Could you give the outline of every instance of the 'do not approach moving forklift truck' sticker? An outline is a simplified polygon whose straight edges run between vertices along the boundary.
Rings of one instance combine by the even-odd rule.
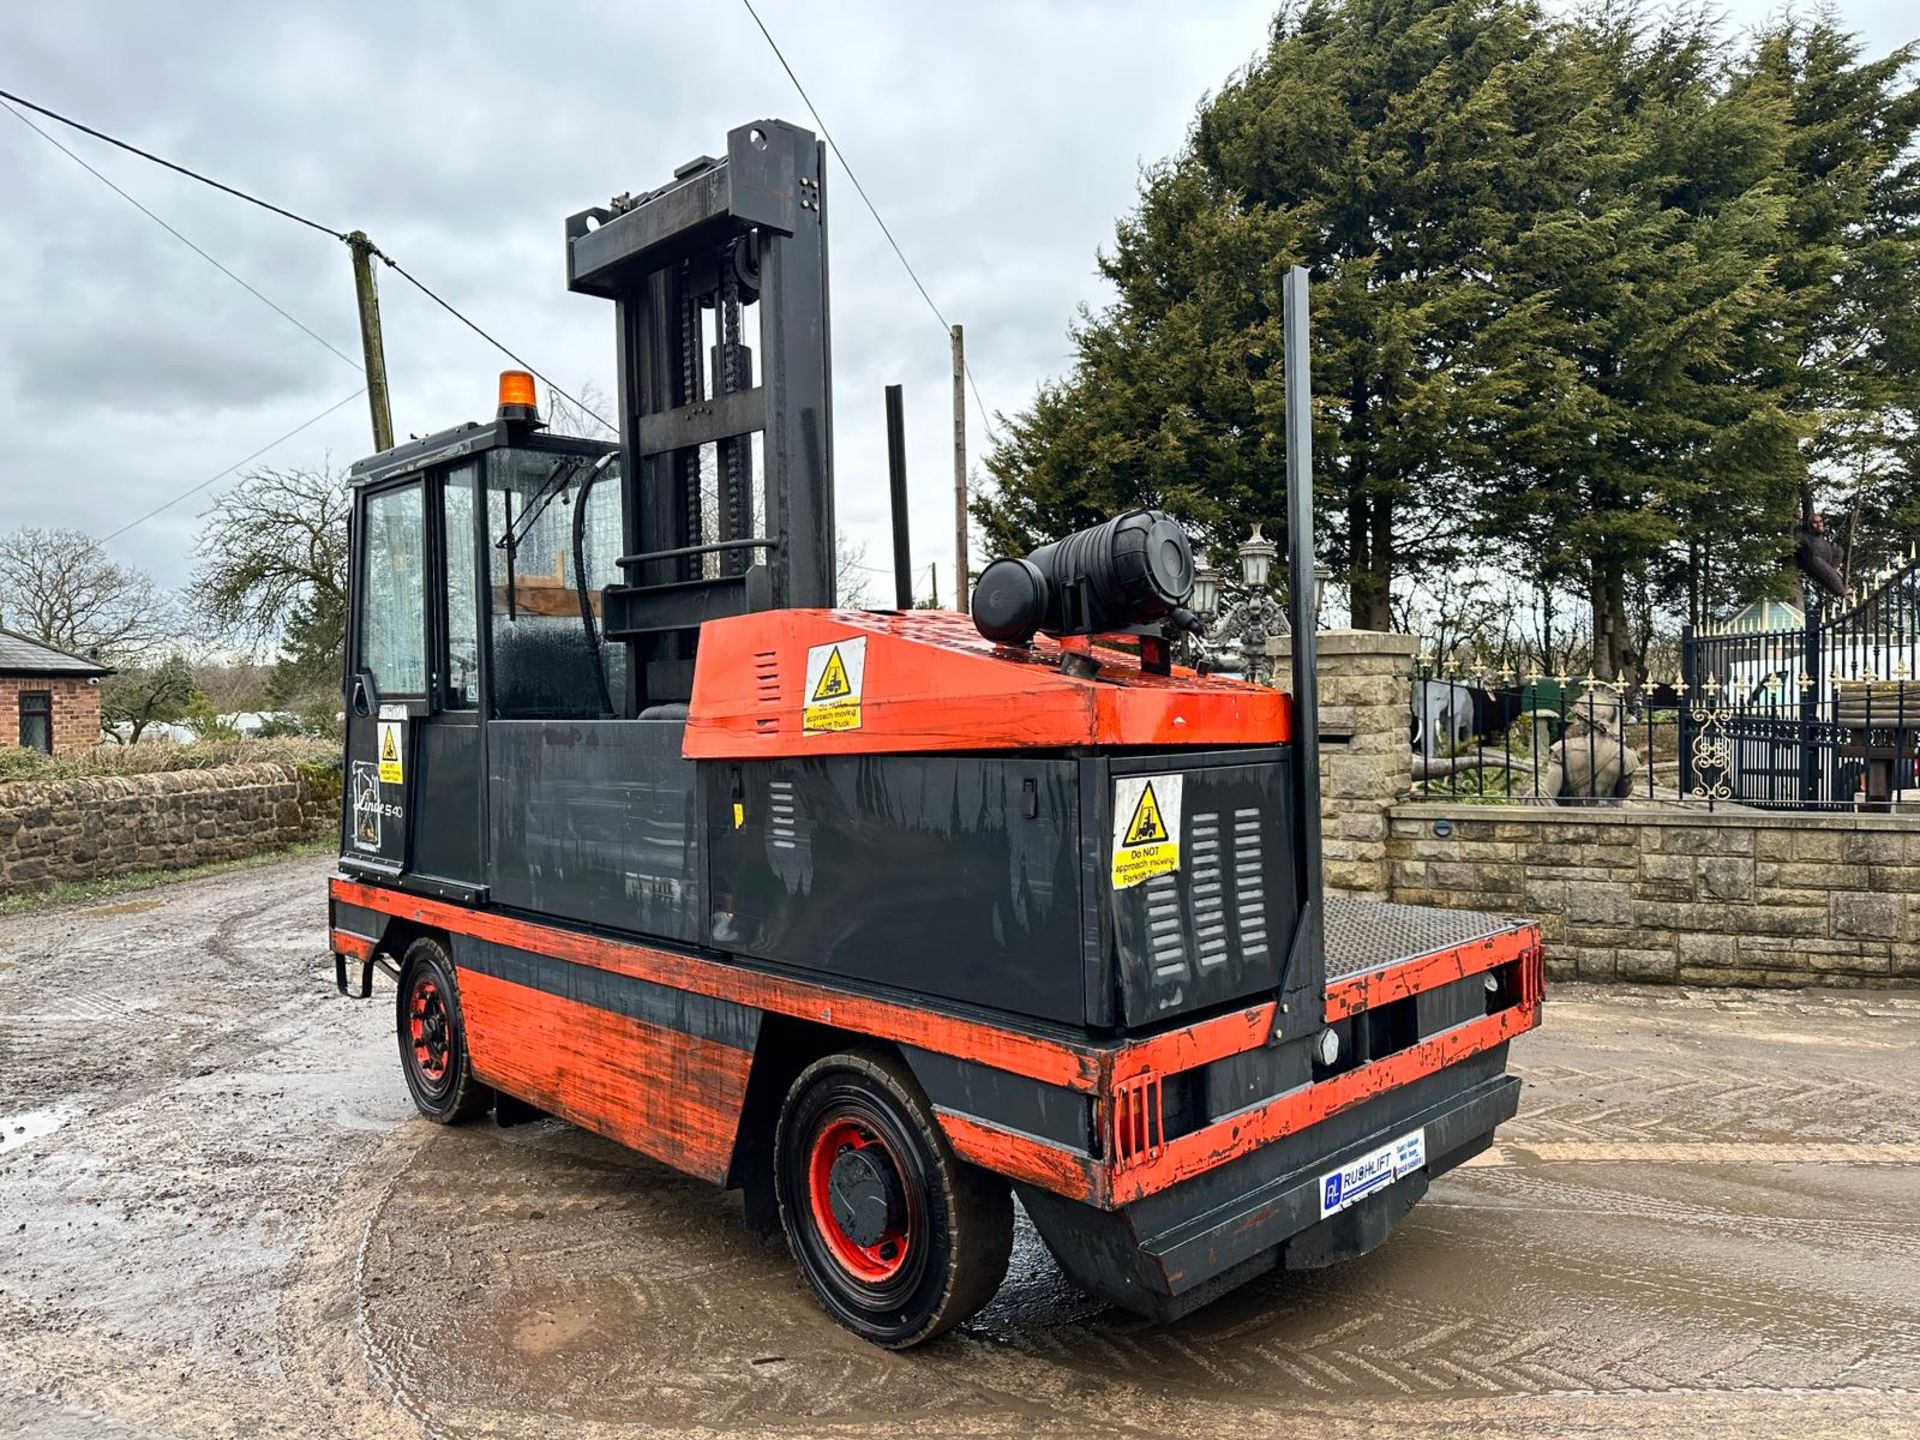
[[[1184,777],[1177,775],[1116,778],[1113,809],[1114,825],[1111,868],[1112,885],[1116,890],[1130,888],[1155,877],[1176,872],[1180,866],[1180,832]]]
[[[803,708],[803,733],[828,733],[861,729],[866,638],[862,637],[812,647],[808,649]]]

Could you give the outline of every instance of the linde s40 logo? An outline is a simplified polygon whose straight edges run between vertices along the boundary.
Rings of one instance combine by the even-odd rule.
[[[1111,883],[1116,890],[1130,888],[1155,877],[1176,872],[1180,867],[1180,843],[1184,780],[1179,774],[1116,778],[1114,789]]]

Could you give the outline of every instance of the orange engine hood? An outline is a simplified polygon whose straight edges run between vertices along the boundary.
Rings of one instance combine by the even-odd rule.
[[[1133,653],[1113,648],[1092,648],[1100,671],[1085,679],[1061,671],[1062,644],[1040,636],[1029,649],[995,644],[980,637],[968,616],[942,611],[779,610],[707,622],[702,629],[683,753],[697,759],[1086,747],[1234,746],[1285,742],[1292,734],[1291,698],[1274,689],[1176,667],[1169,677],[1143,673]]]

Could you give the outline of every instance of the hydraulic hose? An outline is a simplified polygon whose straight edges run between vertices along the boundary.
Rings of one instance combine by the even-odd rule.
[[[576,585],[581,617],[604,717],[615,715],[607,678],[597,623],[594,617],[585,561],[585,522],[589,496],[593,485],[615,457],[615,452],[608,452],[595,463],[581,480],[572,522],[572,544]]]

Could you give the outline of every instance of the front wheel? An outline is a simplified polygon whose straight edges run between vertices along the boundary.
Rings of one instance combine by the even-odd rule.
[[[493,1093],[472,1074],[452,959],[442,941],[424,935],[406,947],[396,1001],[396,1026],[403,1068],[414,1103],[423,1116],[438,1123],[453,1124],[482,1113],[493,1103]]]
[[[831,1316],[862,1337],[887,1348],[904,1349],[934,1338],[979,1310],[998,1288],[1008,1266],[1012,1229],[1011,1195],[1006,1181],[957,1160],[914,1079],[897,1058],[876,1051],[830,1055],[803,1070],[789,1092],[776,1130],[775,1181],[783,1227],[800,1270]]]

